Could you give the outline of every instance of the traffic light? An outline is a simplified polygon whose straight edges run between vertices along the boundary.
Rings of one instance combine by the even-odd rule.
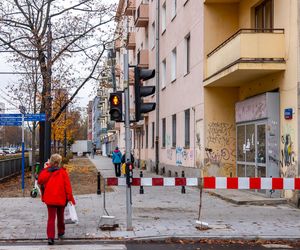
[[[151,69],[140,69],[139,67],[135,67],[135,105],[136,117],[136,121],[140,121],[142,119],[142,115],[143,113],[147,113],[155,109],[156,105],[156,103],[144,103],[142,98],[151,95],[155,93],[155,86],[143,86],[143,82],[152,78],[155,77],[155,70]]]
[[[126,163],[126,167],[125,171],[126,175],[126,183],[128,187],[130,187],[132,183],[133,177],[133,168],[132,163]]]
[[[110,109],[109,114],[110,112],[110,118],[112,121],[121,122],[122,122],[123,118],[122,111],[122,107],[123,103],[122,100],[122,96],[123,92],[121,91],[117,91],[119,92],[111,93],[110,96],[109,101],[110,105]]]

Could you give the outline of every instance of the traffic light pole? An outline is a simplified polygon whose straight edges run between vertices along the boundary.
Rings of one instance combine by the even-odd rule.
[[[131,145],[130,124],[130,117],[129,96],[129,62],[128,53],[124,55],[124,85],[125,107],[125,141],[126,159],[126,163],[130,163],[131,159]],[[132,211],[131,186],[126,185],[126,202],[127,224],[127,231],[131,231],[133,230],[132,225]]]

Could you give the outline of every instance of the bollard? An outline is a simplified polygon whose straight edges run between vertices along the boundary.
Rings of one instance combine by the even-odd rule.
[[[144,194],[144,189],[142,185],[140,187],[140,192],[139,190],[140,194]],[[140,172],[140,178],[144,177],[143,176],[143,172],[141,170]]]
[[[101,185],[100,172],[98,172],[97,177],[97,194],[100,195],[101,193]]]
[[[182,194],[185,194],[186,192],[185,186],[182,186],[181,191]],[[185,175],[184,171],[182,171],[182,172],[182,176],[184,179]]]

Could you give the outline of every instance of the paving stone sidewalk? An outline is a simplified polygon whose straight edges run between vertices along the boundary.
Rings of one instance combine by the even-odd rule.
[[[66,239],[112,239],[116,240],[131,239],[160,239],[166,237],[201,238],[230,238],[255,239],[259,238],[266,239],[300,239],[300,210],[285,204],[271,206],[239,205],[233,204],[204,192],[203,194],[201,220],[208,223],[211,229],[199,232],[195,227],[195,222],[198,218],[199,198],[199,189],[186,187],[186,194],[181,194],[181,187],[145,187],[145,194],[139,195],[139,187],[134,187],[132,192],[133,214],[133,231],[126,231],[126,202],[125,187],[114,187],[114,191],[106,193],[106,204],[109,214],[115,216],[119,227],[116,231],[101,231],[98,227],[100,217],[104,215],[103,206],[103,194],[99,195],[95,194],[76,196],[79,225],[66,225]],[[37,240],[46,239],[46,230],[47,212],[46,207],[39,198],[33,199],[27,198],[2,198],[0,204],[0,240]],[[113,176],[114,171],[110,158],[96,156],[92,161],[104,177]],[[149,173],[145,173],[146,177],[155,175]]]

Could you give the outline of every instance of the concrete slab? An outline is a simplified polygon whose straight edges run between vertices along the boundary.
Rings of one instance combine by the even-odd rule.
[[[251,191],[231,190],[225,189],[227,190],[215,190],[209,189],[211,190],[204,190],[211,195],[218,197],[226,201],[239,205],[262,205],[260,206],[268,205],[272,205],[287,204],[287,199],[283,198],[270,198],[260,194],[256,193],[252,193]]]

